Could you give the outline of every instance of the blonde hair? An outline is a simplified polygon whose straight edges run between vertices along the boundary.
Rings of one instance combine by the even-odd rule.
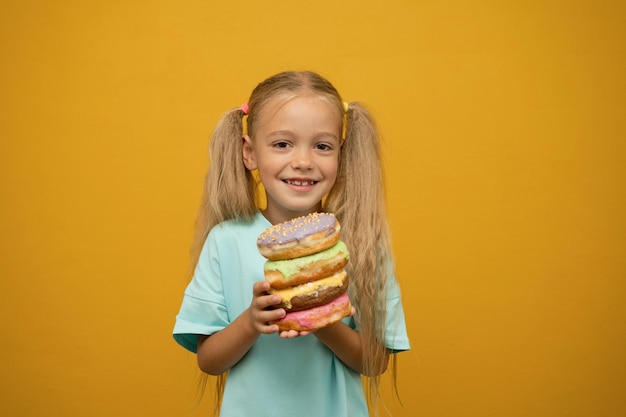
[[[349,103],[346,113],[345,140],[342,146],[337,180],[324,202],[323,211],[334,213],[341,225],[342,239],[351,250],[350,261],[346,269],[350,279],[349,296],[356,309],[355,322],[362,338],[364,371],[368,401],[376,411],[379,397],[379,370],[383,368],[386,349],[384,342],[386,306],[386,286],[391,273],[390,268],[393,264],[389,232],[385,213],[384,190],[379,132],[368,110],[360,103]],[[198,261],[199,253],[209,232],[215,225],[230,219],[251,219],[259,209],[257,196],[258,182],[244,166],[242,157],[243,111],[236,107],[224,114],[212,135],[210,147],[210,166],[206,177],[203,201],[198,214],[192,253],[192,271]],[[343,100],[333,85],[315,72],[282,72],[260,83],[253,91],[248,103],[247,127],[249,136],[253,139],[258,121],[257,116],[268,102],[280,96],[318,95],[324,97],[337,108],[338,114],[344,114]],[[225,379],[224,375],[218,377],[216,393],[217,397],[215,412],[219,411]],[[395,364],[392,359],[392,377],[395,390]]]

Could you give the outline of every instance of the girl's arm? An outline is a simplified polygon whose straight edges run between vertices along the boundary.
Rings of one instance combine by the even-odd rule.
[[[358,372],[364,374],[362,362],[362,343],[360,334],[342,322],[340,321],[332,325],[318,330],[314,333],[316,337],[332,351],[344,364]],[[375,376],[384,373],[387,367],[389,358],[389,351],[385,350],[385,359],[382,361],[381,368],[373,371],[372,374],[366,376]]]
[[[277,333],[279,329],[277,325],[269,325],[268,322],[282,318],[286,314],[284,309],[267,310],[267,307],[280,303],[280,297],[276,295],[267,295],[266,292],[269,288],[269,283],[265,281],[259,281],[253,285],[253,299],[249,308],[245,311],[226,327],[210,336],[198,335],[197,358],[199,367],[203,372],[213,375],[220,375],[233,366],[246,354],[261,334]]]

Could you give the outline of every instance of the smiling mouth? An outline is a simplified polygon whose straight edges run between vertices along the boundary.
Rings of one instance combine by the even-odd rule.
[[[318,181],[306,180],[292,180],[286,179],[282,181],[284,182],[291,185],[302,186],[311,186],[316,184],[317,182]]]

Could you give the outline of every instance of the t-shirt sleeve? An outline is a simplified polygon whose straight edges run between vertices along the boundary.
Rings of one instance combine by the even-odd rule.
[[[394,353],[405,351],[410,349],[410,345],[407,333],[404,314],[400,292],[400,289],[394,274],[391,274],[387,283],[386,316],[386,322],[385,341],[386,347]]]
[[[225,328],[230,323],[227,311],[222,283],[218,249],[214,235],[209,234],[200,255],[193,278],[185,290],[182,303],[174,325],[173,336],[176,342],[191,352],[196,353],[197,349],[197,335],[210,335]]]

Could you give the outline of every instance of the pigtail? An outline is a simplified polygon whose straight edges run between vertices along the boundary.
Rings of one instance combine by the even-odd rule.
[[[226,112],[219,121],[212,135],[209,150],[209,168],[205,179],[202,202],[197,215],[195,227],[195,233],[191,251],[191,267],[188,277],[192,277],[204,243],[211,229],[218,224],[226,220],[237,218],[252,218],[257,210],[255,203],[255,195],[256,183],[251,173],[244,167],[242,150],[243,142],[243,128],[242,119],[244,115],[242,110],[238,108]],[[220,410],[226,378],[226,373],[215,377],[215,401],[213,415],[217,416]],[[198,402],[200,401],[209,381],[209,374],[201,373],[200,377]]]
[[[386,285],[390,274],[389,267],[392,263],[392,254],[388,227],[385,215],[384,181],[381,163],[380,134],[373,118],[366,108],[358,103],[350,103],[346,113],[345,140],[342,145],[341,160],[336,184],[326,200],[325,210],[334,212],[342,226],[342,238],[351,249],[350,261],[346,268],[351,282],[349,289],[350,297],[357,310],[355,320],[363,341],[364,375],[371,375],[366,381],[368,400],[376,411],[379,394],[380,369],[384,367],[386,348],[384,343],[386,303]]]
[[[216,225],[226,220],[237,218],[251,219],[257,211],[255,194],[256,184],[251,172],[247,170],[243,162],[242,153],[243,134],[242,119],[244,115],[242,110],[238,108],[226,112],[219,121],[212,135],[209,149],[210,161],[209,169],[205,179],[202,202],[196,220],[194,241],[192,247],[192,273],[197,263],[200,252],[210,230]]]

